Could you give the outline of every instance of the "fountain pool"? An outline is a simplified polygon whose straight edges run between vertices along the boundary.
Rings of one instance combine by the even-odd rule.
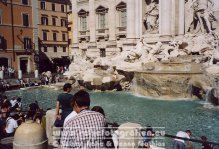
[[[98,105],[103,107],[105,111],[107,118],[109,122],[116,122],[120,123],[129,122],[139,123],[143,126],[165,127],[165,132],[168,134],[176,134],[177,131],[182,130],[191,129],[194,139],[201,139],[198,137],[204,135],[208,137],[209,141],[219,142],[219,110],[216,110],[204,108],[203,103],[199,101],[190,100],[190,101],[187,100],[167,101],[150,99],[145,97],[141,97],[135,96],[130,93],[124,92],[90,92],[91,96],[92,102],[91,106]],[[57,95],[62,91],[56,91],[43,88],[39,88],[37,89],[12,91],[5,94],[9,96],[21,96],[24,107],[27,107],[29,103],[33,102],[34,100],[38,100],[40,106],[46,110],[48,108],[55,108],[55,103]],[[171,139],[166,139],[166,148],[171,148]],[[202,147],[198,144],[195,144],[195,148],[199,149]]]

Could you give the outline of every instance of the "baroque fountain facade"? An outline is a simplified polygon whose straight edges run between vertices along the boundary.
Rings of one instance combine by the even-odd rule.
[[[209,100],[215,105],[219,105],[219,85],[218,87],[219,76],[219,4],[218,0],[150,0],[141,1],[143,5],[141,20],[144,32],[137,41],[135,46],[125,47],[124,50],[112,52],[105,57],[100,57],[95,54],[83,54],[74,42],[72,52],[74,56],[74,60],[69,67],[69,71],[65,75],[71,79],[82,85],[89,89],[106,90],[130,90],[141,95],[165,98],[198,98],[203,99],[207,95]],[[132,4],[140,0],[133,1],[127,0],[127,8]],[[132,14],[128,11],[134,11],[127,9],[127,14]],[[126,21],[129,22],[129,16]],[[91,4],[90,0],[89,8]],[[74,3],[77,1],[71,1]],[[81,4],[76,4],[76,6]]]

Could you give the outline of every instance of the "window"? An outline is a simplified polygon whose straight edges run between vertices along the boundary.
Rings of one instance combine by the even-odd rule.
[[[71,42],[71,39],[68,39],[68,43],[70,46]]]
[[[104,29],[105,27],[105,14],[99,14],[99,29]]]
[[[65,12],[64,5],[61,5],[61,12]]]
[[[55,3],[52,3],[52,11],[53,11],[57,10],[55,8]]]
[[[62,41],[66,41],[66,36],[64,32],[62,35]]]
[[[57,51],[57,47],[55,45],[54,50],[55,54]]]
[[[119,27],[126,27],[127,25],[127,16],[126,7],[126,3],[122,2],[120,3],[116,6],[116,10],[118,11],[119,21]]]
[[[102,7],[104,6],[100,6],[96,9],[96,13],[98,16],[98,29],[105,29],[106,27],[106,15],[108,12],[108,8]]]
[[[56,41],[57,41],[57,35],[54,31],[53,36],[53,40]]]
[[[86,31],[87,29],[87,18],[88,12],[86,12],[86,11],[82,9],[82,11],[81,9],[78,13],[78,15],[80,19],[80,31]]]
[[[67,27],[65,26],[67,26],[66,19],[61,19],[61,26]]]
[[[67,30],[70,31],[71,31],[71,27],[68,27]]]
[[[44,25],[48,25],[48,18],[49,17],[43,16],[41,18],[41,24]]]
[[[72,5],[69,5],[69,10],[72,10]]]
[[[81,31],[86,31],[87,29],[87,24],[86,17],[82,17],[80,18],[81,26]]]
[[[48,52],[48,51],[47,47],[42,47],[44,48],[44,52]]]
[[[4,37],[0,36],[0,49],[6,49],[4,48],[5,46],[5,41]]]
[[[106,50],[104,49],[100,49],[100,57],[106,57]]]
[[[32,49],[32,47],[31,38],[24,38],[24,49],[28,50],[26,49]]]
[[[66,52],[66,47],[63,47],[63,52]]]
[[[41,1],[40,4],[41,7],[40,8],[44,10],[46,9],[46,3],[43,1]]]
[[[29,19],[28,14],[23,14],[23,26],[29,26]]]
[[[120,25],[122,27],[126,27],[127,23],[126,24],[126,19],[127,15],[126,17],[126,11],[121,11],[121,18],[120,16],[121,20]]]
[[[43,40],[46,41],[47,41],[47,31],[43,31]]]
[[[28,0],[22,0],[22,4],[24,5],[28,5]]]
[[[0,24],[4,23],[2,21],[2,10],[0,8]]]
[[[56,18],[54,17],[52,17],[52,25],[55,26],[56,26]]]

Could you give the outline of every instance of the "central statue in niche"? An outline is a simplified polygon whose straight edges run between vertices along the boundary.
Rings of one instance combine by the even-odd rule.
[[[212,23],[217,20],[216,19],[213,13],[212,9],[214,5],[214,2],[211,0],[185,0],[185,13],[186,17],[185,24],[185,31],[188,32],[196,33],[201,31],[203,33],[208,33],[212,32],[215,28],[212,27]]]
[[[158,1],[160,0],[145,0],[146,4],[147,4],[145,16],[144,14],[144,20],[143,22],[147,32],[150,33],[158,33],[159,21],[159,3]]]

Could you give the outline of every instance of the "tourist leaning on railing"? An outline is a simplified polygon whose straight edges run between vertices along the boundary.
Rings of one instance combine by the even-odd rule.
[[[184,140],[180,139],[174,139],[173,144],[173,149],[185,149],[186,145]],[[192,134],[190,130],[186,130],[185,132],[181,131],[179,131],[176,135],[176,137],[178,137],[190,139],[190,137]],[[188,140],[189,149],[193,149],[193,146],[191,142],[189,141]]]

